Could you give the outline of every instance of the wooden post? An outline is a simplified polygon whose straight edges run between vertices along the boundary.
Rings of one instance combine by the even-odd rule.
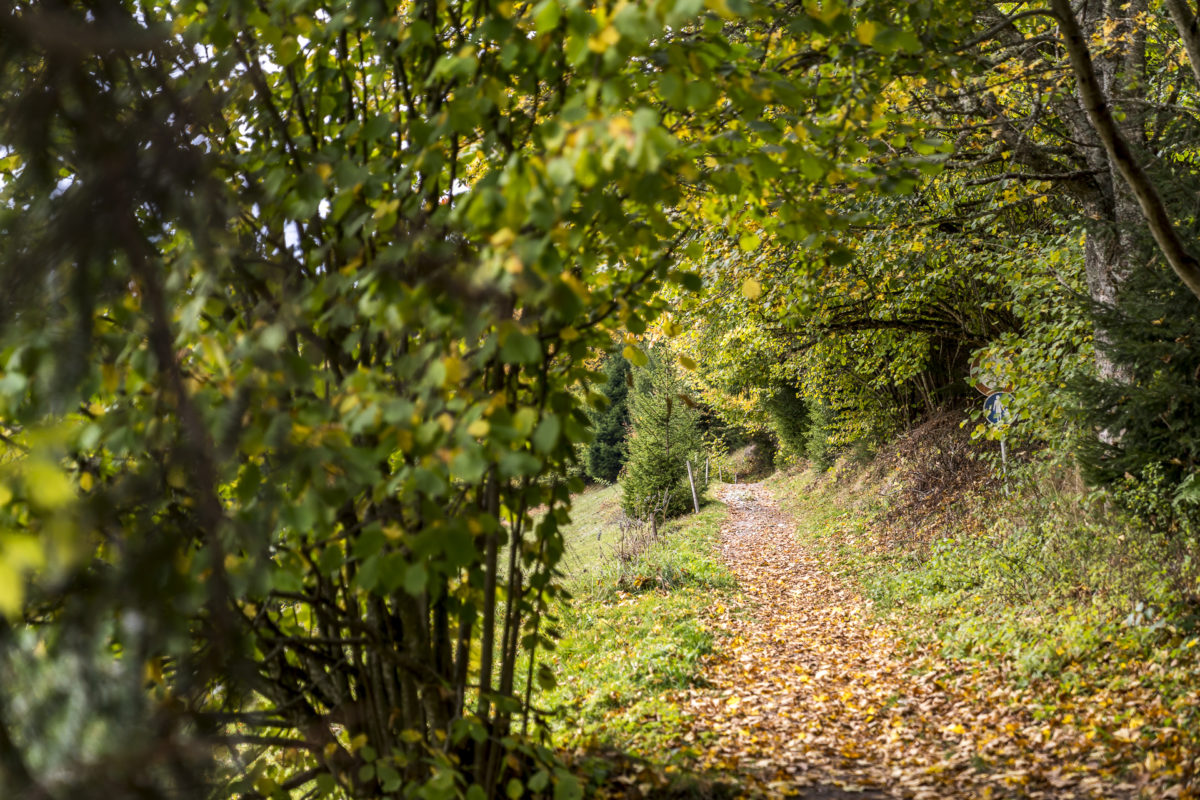
[[[686,462],[688,474],[693,500],[695,513],[699,513],[698,499],[690,460],[689,458]]]
[[[706,456],[705,469],[705,477],[704,479],[706,489],[709,484],[709,469],[710,457]]]

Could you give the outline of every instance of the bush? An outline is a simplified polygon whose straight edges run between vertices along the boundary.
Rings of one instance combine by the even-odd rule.
[[[831,407],[825,403],[815,403],[810,407],[809,424],[806,431],[805,454],[815,468],[821,471],[827,470],[833,463],[835,455],[835,448],[831,440],[831,434],[833,429],[835,416]]]
[[[780,461],[785,464],[799,461],[805,457],[810,423],[809,407],[795,386],[788,384],[777,385],[766,402],[766,407],[770,418],[772,430],[779,444]]]

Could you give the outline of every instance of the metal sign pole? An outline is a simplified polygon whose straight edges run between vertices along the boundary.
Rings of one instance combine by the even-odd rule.
[[[991,425],[1000,429],[999,437],[1002,461],[1003,489],[1005,496],[1009,494],[1007,483],[1008,474],[1007,469],[1007,452],[1005,431],[1006,433],[1007,426],[1016,420],[1005,406],[1004,401],[1009,392],[992,392],[986,399],[984,405],[984,412],[985,420]]]
[[[1007,497],[1009,493],[1007,482],[1008,475],[1007,470],[1007,460],[1006,439],[1002,436],[1000,439],[1000,444],[1002,460],[1002,469],[1004,477],[1003,488],[1004,493]]]

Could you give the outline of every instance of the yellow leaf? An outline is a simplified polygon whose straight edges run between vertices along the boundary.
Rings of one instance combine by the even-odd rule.
[[[755,279],[751,278],[743,282],[741,289],[743,296],[749,300],[757,300],[762,294],[762,285]]]
[[[490,239],[490,244],[497,249],[501,249],[509,246],[515,241],[516,235],[512,228],[505,227],[496,232]]]
[[[400,203],[399,199],[393,199],[384,202],[377,206],[373,214],[373,219],[378,220],[382,219],[394,213],[398,210]]]
[[[596,36],[590,37],[588,41],[588,46],[591,51],[597,53],[602,53],[616,44],[620,39],[620,34],[613,25],[608,25],[601,33]]]
[[[102,384],[105,391],[110,393],[115,392],[119,385],[121,376],[116,367],[111,364],[106,363],[101,366]]]
[[[696,362],[689,356],[681,354],[678,359],[681,366],[688,370],[694,370],[697,366]]]
[[[835,19],[842,13],[842,9],[841,4],[832,0],[825,0],[820,4],[809,0],[805,5],[805,9],[809,16],[813,17],[827,24],[831,23]]]
[[[79,485],[82,490],[86,492],[90,492],[94,485],[94,476],[89,472],[82,472],[79,477]]]
[[[64,505],[74,499],[74,492],[70,480],[64,472],[52,464],[44,461],[38,461],[31,464],[25,476],[26,492],[31,502],[43,509],[54,509]]]
[[[0,559],[0,614],[11,619],[17,616],[20,612],[24,594],[24,582],[22,576],[2,559]]]
[[[34,570],[44,567],[46,562],[45,555],[42,544],[37,536],[26,534],[8,535],[0,540],[0,558],[12,568],[17,571]]]
[[[706,0],[705,5],[707,9],[716,13],[720,16],[727,19],[731,19],[736,16],[728,5],[727,0]]]
[[[474,437],[484,437],[490,432],[490,424],[485,420],[480,419],[473,422],[467,427],[467,433]]]
[[[858,41],[864,45],[870,45],[873,41],[878,32],[878,28],[877,24],[871,21],[865,21],[856,26],[855,35]]]
[[[630,362],[636,366],[644,366],[648,363],[648,359],[644,352],[637,348],[631,345],[627,345],[623,350],[623,356]]]
[[[164,684],[164,676],[162,659],[158,658],[154,658],[147,661],[144,665],[144,681],[160,685]]]
[[[254,780],[253,785],[254,789],[261,795],[269,797],[275,793],[279,788],[278,783],[269,777],[261,776]]]
[[[5,483],[0,483],[0,507],[6,506],[11,500],[13,496],[11,489]]]
[[[466,373],[466,367],[463,361],[455,356],[451,356],[444,359],[442,363],[445,370],[445,377],[443,381],[443,386],[447,388],[458,385],[462,380]]]
[[[173,466],[168,470],[167,481],[170,486],[177,489],[185,489],[188,484],[188,476],[182,467],[178,466]]]

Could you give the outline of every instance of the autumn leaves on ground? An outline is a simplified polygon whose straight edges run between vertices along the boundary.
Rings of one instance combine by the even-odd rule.
[[[556,696],[576,713],[564,736],[581,752],[599,747],[623,749],[645,760],[641,767],[606,783],[606,790],[644,795],[678,783],[678,774],[706,776],[710,783],[690,791],[809,798],[866,797],[1190,797],[1197,750],[1187,728],[1197,699],[1194,690],[1168,697],[1147,673],[1172,668],[1187,676],[1189,665],[1115,661],[1106,676],[1069,685],[1059,678],[1029,677],[1003,657],[948,658],[932,636],[899,632],[834,569],[832,552],[805,536],[805,517],[780,510],[790,504],[786,480],[768,484],[719,485],[713,492],[723,503],[663,533],[664,541],[646,546],[654,565],[618,570],[613,594],[594,594],[612,575],[582,579],[583,595],[558,656],[575,673]],[[684,567],[663,570],[674,548],[685,552]],[[697,632],[686,625],[698,625],[707,639],[695,647]],[[592,627],[595,639],[571,631]],[[696,551],[708,546],[712,563]],[[613,550],[630,546],[614,539]],[[604,547],[598,533],[592,547]]]
[[[1136,789],[1134,783],[1115,780],[1109,753],[1077,726],[1035,719],[1026,711],[1028,698],[1008,690],[999,668],[965,668],[919,651],[913,652],[872,622],[863,601],[823,569],[819,560],[796,541],[793,526],[764,487],[729,486],[721,493],[731,512],[722,536],[722,554],[736,574],[751,614],[738,616],[721,606],[711,610],[713,624],[725,634],[722,655],[709,663],[709,687],[688,692],[683,702],[693,724],[712,728],[719,736],[704,752],[704,762],[719,766],[744,764],[770,775],[779,789],[829,783],[855,791],[870,787],[907,797],[985,796],[1017,792],[1032,797],[1061,797],[1072,793],[1124,795]]]

